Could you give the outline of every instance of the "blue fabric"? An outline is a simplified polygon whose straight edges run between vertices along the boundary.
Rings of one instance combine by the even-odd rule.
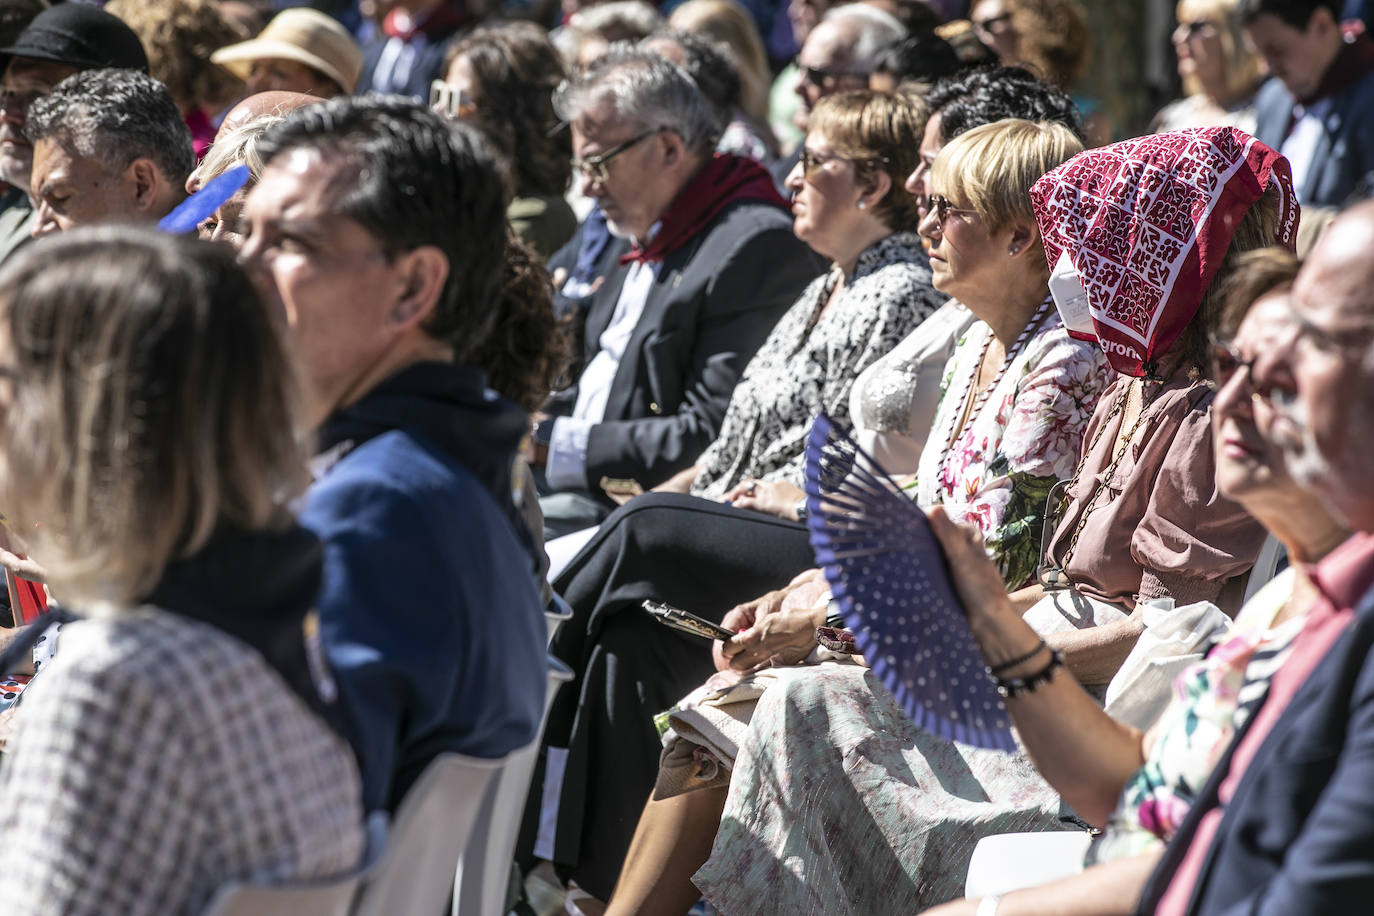
[[[366,809],[393,808],[434,755],[450,750],[487,759],[503,755],[535,739],[544,703],[546,625],[526,552],[494,497],[462,464],[411,430],[390,430],[354,448],[310,489],[300,520],[324,542],[324,583],[319,603],[323,641],[337,680],[361,765]]]

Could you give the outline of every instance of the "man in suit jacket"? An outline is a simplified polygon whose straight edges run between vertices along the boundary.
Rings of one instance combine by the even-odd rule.
[[[1317,600],[1265,700],[1233,742],[1170,845],[1143,898],[1140,912],[1216,914],[1316,914],[1366,912],[1374,898],[1374,650],[1374,483],[1367,458],[1374,449],[1374,264],[1374,203],[1363,203],[1337,219],[1321,238],[1294,286],[1294,322],[1286,343],[1250,365],[1257,391],[1298,389],[1287,422],[1293,433],[1287,450],[1290,471],[1357,533],[1316,566]]]
[[[1354,194],[1368,197],[1374,177],[1374,43],[1364,34],[1346,34],[1340,23],[1340,0],[1246,0],[1241,4],[1248,34],[1275,76],[1260,89],[1256,100],[1257,138],[1285,154],[1292,165],[1295,190],[1303,206],[1340,207]]]
[[[443,65],[449,46],[456,35],[472,22],[472,16],[466,6],[453,0],[400,0],[392,6],[382,23],[380,33],[364,46],[362,72],[357,88],[359,96],[370,91],[406,95],[423,102],[428,99],[432,81],[443,77]]]
[[[634,480],[647,489],[689,466],[714,438],[744,366],[781,316],[825,265],[791,230],[791,217],[765,171],[750,159],[713,153],[720,128],[690,78],[658,54],[625,50],[611,53],[557,94],[558,114],[572,124],[574,159],[587,195],[597,200],[613,239],[595,266],[607,272],[585,283],[585,330],[577,344],[583,367],[575,385],[557,395],[534,426],[532,463],[543,471],[541,504],[550,536],[597,523],[611,505],[599,491],[602,477]]]

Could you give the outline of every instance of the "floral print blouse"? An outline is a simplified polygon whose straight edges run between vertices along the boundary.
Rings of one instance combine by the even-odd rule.
[[[1010,591],[1031,583],[1039,563],[1046,502],[1050,490],[1058,481],[1071,477],[1079,461],[1085,430],[1104,389],[1116,378],[1097,343],[1072,339],[1052,309],[1003,371],[985,400],[978,401],[956,436],[956,425],[968,409],[969,380],[977,374],[991,330],[982,320],[973,324],[952,355],[930,439],[922,454],[914,488],[916,501],[922,506],[943,505],[952,519],[977,526]]]
[[[820,411],[842,422],[848,418],[851,387],[861,371],[889,352],[942,304],[944,298],[932,288],[929,262],[915,233],[897,231],[861,252],[851,279],[838,300],[826,311],[826,304],[840,275],[838,267],[813,281],[775,327],[746,368],[733,393],[718,436],[697,461],[701,469],[690,491],[696,496],[717,499],[747,477],[784,481],[800,486],[803,480],[805,438]]]

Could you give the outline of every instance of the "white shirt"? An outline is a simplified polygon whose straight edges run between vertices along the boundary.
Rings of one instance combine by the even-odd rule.
[[[591,428],[604,419],[606,404],[623,356],[642,314],[655,278],[656,264],[636,262],[630,267],[609,324],[598,339],[598,351],[585,368],[579,381],[578,396],[571,416],[558,418],[554,425],[548,451],[545,473],[548,486],[554,490],[585,489],[591,485],[586,479],[586,451]]]
[[[1301,204],[1312,167],[1315,152],[1324,132],[1324,120],[1331,107],[1331,99],[1322,99],[1309,107],[1297,106],[1294,111],[1295,123],[1279,151],[1289,160],[1294,188]]]

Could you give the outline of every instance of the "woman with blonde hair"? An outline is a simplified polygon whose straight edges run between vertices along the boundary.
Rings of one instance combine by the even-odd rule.
[[[1176,10],[1178,26],[1171,35],[1185,96],[1160,110],[1151,125],[1151,131],[1159,132],[1209,126],[1234,126],[1251,133],[1255,128],[1254,96],[1264,77],[1264,64],[1245,36],[1238,0],[1179,0]]]
[[[669,27],[698,35],[725,47],[739,75],[742,87],[742,108],[755,124],[766,125],[768,113],[768,98],[771,76],[766,50],[752,17],[735,0],[688,0],[671,12],[667,23]]]
[[[314,603],[321,577],[322,547],[284,508],[305,482],[294,377],[275,321],[226,246],[108,226],[73,231],[22,252],[0,275],[0,505],[46,568],[48,586],[70,612],[57,637],[59,650],[23,693],[0,773],[0,844],[24,852],[0,871],[0,899],[20,912],[198,914],[219,886],[232,880],[267,883],[328,877],[355,867],[363,852],[361,789],[356,762],[343,737],[332,677],[319,651]],[[53,632],[47,616],[12,643],[6,661]]]

